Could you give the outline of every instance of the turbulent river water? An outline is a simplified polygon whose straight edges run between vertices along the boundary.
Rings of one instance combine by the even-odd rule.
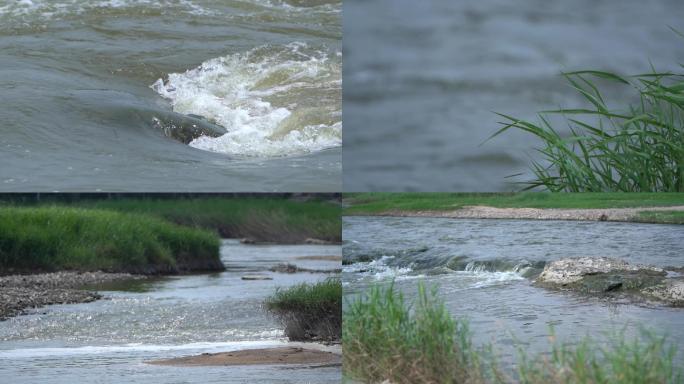
[[[438,0],[346,0],[344,4],[344,108],[345,134],[344,181],[346,191],[388,190],[456,191],[496,191],[517,189],[506,176],[526,171],[535,141],[522,133],[512,132],[481,145],[499,127],[495,111],[534,121],[536,111],[581,105],[576,94],[559,75],[561,71],[584,69],[604,69],[627,75],[650,72],[650,60],[657,70],[682,70],[678,66],[684,59],[684,40],[671,31],[668,26],[684,31],[684,8],[679,0],[580,0],[576,1]],[[610,107],[619,108],[628,98],[629,88],[608,89]],[[567,131],[567,124],[557,124],[556,129]],[[531,175],[525,174],[515,181],[528,180]]]
[[[341,1],[327,0],[0,0],[0,179],[0,190],[7,191],[230,191],[339,191],[341,187],[341,28]],[[180,133],[191,131],[202,133],[180,137]]]
[[[297,245],[291,246],[265,246],[243,245],[236,241],[226,240],[221,249],[222,259],[228,270],[221,273],[173,277],[100,288],[105,299],[87,304],[57,305],[36,310],[31,314],[0,322],[0,377],[11,378],[14,383],[54,382],[59,383],[93,382],[166,383],[242,383],[246,382],[299,383],[309,382],[340,383],[341,367],[314,368],[266,366],[220,367],[173,367],[148,365],[144,361],[213,352],[288,345],[280,324],[262,309],[263,300],[277,288],[303,282],[316,282],[330,275],[305,273],[285,274],[268,272],[269,267],[286,262],[313,269],[339,269],[339,262],[302,260],[301,256],[340,256],[340,246]],[[240,277],[253,272],[270,275],[274,280],[246,281]]]
[[[646,327],[659,335],[667,334],[671,342],[678,346],[680,355],[684,355],[684,310],[649,304],[615,302],[546,290],[533,285],[532,277],[541,271],[545,262],[565,257],[582,256],[596,257],[603,256],[620,258],[633,263],[654,264],[661,267],[684,266],[684,230],[681,226],[623,223],[500,220],[471,220],[428,218],[393,218],[345,217],[343,229],[344,237],[343,252],[345,265],[343,271],[344,290],[347,300],[351,300],[373,284],[395,282],[395,288],[402,290],[410,301],[416,296],[418,283],[422,281],[429,287],[437,285],[440,297],[454,317],[464,316],[469,319],[475,342],[481,344],[492,342],[504,363],[516,363],[515,346],[521,346],[532,353],[550,351],[549,326],[553,327],[558,339],[575,342],[585,335],[591,335],[594,340],[605,340],[612,333],[623,331],[629,337],[639,333],[639,327]]]

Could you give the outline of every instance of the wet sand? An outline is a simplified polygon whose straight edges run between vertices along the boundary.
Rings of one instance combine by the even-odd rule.
[[[327,348],[313,349],[298,347],[280,347],[274,348],[252,349],[218,353],[205,353],[201,355],[150,361],[147,364],[174,366],[223,366],[246,365],[274,365],[289,364],[310,365],[313,367],[323,367],[341,365],[341,348]]]
[[[380,213],[374,215],[381,216],[412,217],[434,217],[476,219],[519,219],[544,220],[602,221],[635,222],[644,221],[639,218],[639,212],[678,211],[684,211],[684,206],[629,208],[589,209],[568,209],[550,208],[546,209],[532,208],[500,208],[485,206],[465,206],[460,209],[447,211],[408,211],[396,210]]]

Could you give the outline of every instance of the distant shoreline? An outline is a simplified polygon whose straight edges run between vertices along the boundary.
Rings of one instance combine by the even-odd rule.
[[[403,217],[426,217],[464,219],[509,219],[542,220],[595,221],[624,222],[646,223],[681,224],[676,216],[684,215],[684,205],[680,206],[628,208],[603,208],[581,209],[553,208],[503,208],[478,205],[474,206],[466,206],[453,210],[390,210],[378,212],[356,212],[345,216],[380,216]],[[674,214],[675,217],[670,220],[669,216]]]

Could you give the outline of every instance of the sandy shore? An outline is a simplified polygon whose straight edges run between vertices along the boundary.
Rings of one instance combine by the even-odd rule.
[[[639,212],[652,211],[684,211],[684,206],[629,208],[587,209],[566,209],[550,208],[546,209],[532,208],[500,208],[485,206],[465,206],[461,209],[446,211],[390,211],[377,214],[379,216],[426,217],[462,218],[483,219],[520,219],[543,220],[574,220],[630,222],[639,221]]]
[[[133,279],[141,279],[143,276],[120,273],[90,272],[57,272],[27,275],[16,275],[0,276],[0,321],[21,314],[27,309],[40,307],[52,304],[62,304],[90,302],[101,298],[101,295],[95,292],[79,289],[81,286]]]
[[[210,354],[206,353],[201,355],[151,361],[147,364],[174,366],[221,366],[244,365],[278,365],[289,364],[308,365],[312,367],[321,367],[341,365],[341,348],[337,346],[322,346],[314,348],[310,347],[289,346],[283,347],[243,350]]]

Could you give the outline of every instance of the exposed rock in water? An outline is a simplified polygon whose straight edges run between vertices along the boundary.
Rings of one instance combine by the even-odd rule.
[[[188,144],[197,138],[202,136],[215,137],[219,137],[226,134],[226,129],[206,120],[202,117],[197,115],[186,115],[174,114],[173,117],[167,116],[161,118],[153,117],[153,126],[158,129],[166,136],[186,144]]]
[[[257,274],[253,274],[249,275],[245,275],[240,278],[243,280],[273,280],[273,278],[267,275]]]
[[[664,269],[649,265],[630,264],[622,260],[613,258],[572,258],[559,260],[548,263],[536,281],[536,284],[549,288],[570,290],[588,294],[625,297],[632,300],[639,300],[646,299],[658,301],[666,305],[675,306],[684,306],[684,280],[667,278],[668,272]]]
[[[665,276],[666,272],[662,269],[654,266],[636,265],[632,265],[624,261],[619,259],[603,257],[601,258],[594,258],[584,257],[582,258],[573,258],[557,260],[546,264],[538,279],[539,282],[560,285],[567,285],[579,282],[588,276],[600,274],[613,274],[617,273],[628,274],[639,274],[653,276]]]
[[[665,283],[644,289],[643,293],[648,296],[657,300],[664,302],[668,305],[678,307],[684,307],[684,280],[675,280],[671,281],[666,281]]]
[[[271,272],[286,273],[292,274],[293,273],[307,272],[308,273],[340,273],[342,269],[329,269],[325,270],[321,269],[312,269],[299,267],[296,265],[288,263],[282,263],[272,267],[269,269]]]

